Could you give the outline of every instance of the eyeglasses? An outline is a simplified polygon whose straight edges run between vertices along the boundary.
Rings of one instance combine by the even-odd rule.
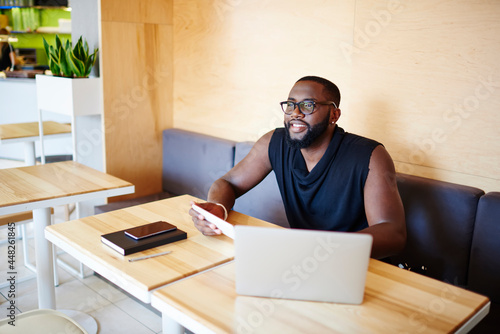
[[[316,105],[333,105],[337,109],[337,105],[332,101],[319,102],[306,100],[307,101],[296,102],[290,101],[286,101],[280,102],[281,107],[283,111],[286,115],[291,115],[297,106],[302,114],[307,115],[308,115],[313,113],[316,109]]]

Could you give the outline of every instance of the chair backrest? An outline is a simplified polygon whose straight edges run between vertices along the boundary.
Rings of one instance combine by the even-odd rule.
[[[89,333],[75,321],[63,313],[49,309],[39,309],[16,314],[14,318],[8,317],[0,321],[0,333],[5,334],[32,333],[40,333],[42,329],[44,333],[62,333],[85,334]],[[15,327],[10,322],[14,321]]]
[[[214,181],[222,176],[233,167],[235,142],[223,139],[201,134],[179,129],[168,129],[163,131],[163,157],[162,180],[163,190],[175,195],[188,194],[195,196],[199,198],[206,199],[210,187]]]
[[[257,218],[285,227],[289,227],[289,226],[281,196],[274,172],[271,172],[265,179],[254,188],[236,200],[234,210],[248,215]],[[236,144],[235,157],[235,165],[239,162],[248,154],[254,143],[252,142],[240,142]]]
[[[486,295],[493,301],[499,303],[500,301],[500,201],[500,192],[490,192],[480,198],[478,208],[475,225],[474,234],[472,242],[469,272],[468,288],[479,293]]]
[[[420,177],[402,174],[398,174],[397,178],[399,191],[404,205],[407,230],[407,244],[403,252],[399,255],[391,258],[393,264],[405,263],[414,270],[419,271],[423,265],[426,269],[423,274],[455,285],[466,286],[470,252],[478,200],[485,192],[476,188]]]

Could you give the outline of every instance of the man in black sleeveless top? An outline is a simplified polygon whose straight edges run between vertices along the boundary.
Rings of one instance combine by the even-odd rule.
[[[394,164],[386,149],[378,142],[346,132],[336,124],[340,116],[340,93],[336,85],[326,79],[310,76],[299,79],[291,89],[288,100],[280,103],[285,114],[284,127],[273,130],[261,137],[253,147],[248,156],[210,187],[207,203],[202,206],[223,219],[228,209],[232,208],[236,199],[262,181],[271,170],[275,171],[290,227],[297,228],[368,233],[373,236],[372,258],[382,258],[395,254],[404,248],[406,240],[406,231],[403,206],[397,188]],[[191,214],[196,227],[205,235],[214,235],[222,233],[214,225],[204,220],[202,216],[191,210]]]

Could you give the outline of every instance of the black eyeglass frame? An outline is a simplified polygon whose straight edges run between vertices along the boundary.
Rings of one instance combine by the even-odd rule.
[[[315,112],[316,110],[316,105],[332,105],[336,108],[338,108],[335,102],[331,101],[326,101],[320,102],[312,100],[305,100],[300,102],[288,101],[290,100],[286,101],[280,102],[281,107],[283,112],[287,115],[291,115],[295,109],[296,108],[298,107],[300,112],[305,115],[309,115]],[[305,103],[312,103],[313,105],[312,111],[303,110],[303,107]],[[288,104],[292,103],[294,107],[289,113],[285,110],[288,109]]]

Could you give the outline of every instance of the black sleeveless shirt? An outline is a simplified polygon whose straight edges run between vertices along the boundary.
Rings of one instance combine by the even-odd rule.
[[[277,128],[271,139],[268,152],[272,167],[275,172],[289,223],[292,228],[354,232],[368,227],[364,206],[364,186],[369,170],[369,164],[372,152],[381,143],[356,135],[347,133],[337,125],[332,139],[324,155],[311,172],[308,172],[305,161],[299,149],[290,148],[286,142],[285,128]]]

